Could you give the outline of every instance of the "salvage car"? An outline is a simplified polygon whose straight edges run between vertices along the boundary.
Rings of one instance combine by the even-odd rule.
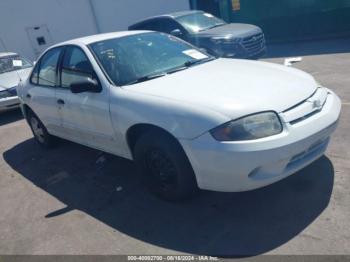
[[[296,69],[280,65],[258,61],[218,58],[207,55],[188,43],[167,34],[144,31],[130,31],[96,35],[69,41],[53,46],[40,57],[29,79],[18,87],[22,110],[38,143],[49,148],[54,142],[55,136],[136,161],[150,189],[164,199],[177,200],[191,196],[200,189],[228,192],[246,191],[266,186],[287,177],[308,165],[323,155],[337,124],[341,108],[340,98],[332,91],[318,84],[311,75]]]
[[[20,103],[16,92],[16,88],[18,84],[22,79],[26,79],[31,71],[32,65],[30,61],[22,57],[15,53],[5,52],[7,53],[0,53],[0,112],[2,112],[18,108]]]
[[[202,11],[195,10],[193,11],[183,11],[149,18],[130,26],[128,30],[150,30],[168,33],[187,41],[213,55],[218,57],[235,58],[260,58],[265,54],[266,50],[265,38],[261,28],[251,24],[231,23],[229,24],[213,15]]]

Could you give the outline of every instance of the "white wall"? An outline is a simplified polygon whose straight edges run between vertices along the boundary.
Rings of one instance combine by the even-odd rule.
[[[107,32],[123,30],[127,30],[128,26],[145,18],[156,15],[177,11],[187,10],[190,9],[189,0],[91,0],[92,5],[94,8],[98,23],[98,26],[101,32]]]
[[[86,4],[86,0],[0,0],[0,37],[9,51],[18,52],[31,59],[34,59],[35,55],[27,33],[26,28],[31,27],[45,25],[46,23],[53,41],[55,43],[81,36],[93,34],[97,32],[96,26],[92,17],[92,12],[89,5]]]
[[[0,37],[1,41],[0,48],[1,50],[5,44],[5,49],[22,54],[32,60],[36,58],[32,44],[28,37],[27,28],[32,27],[46,25],[51,36],[53,44],[67,40],[87,35],[95,34],[99,32],[106,32],[124,30],[131,24],[149,16],[170,12],[189,9],[189,0],[0,0]]]

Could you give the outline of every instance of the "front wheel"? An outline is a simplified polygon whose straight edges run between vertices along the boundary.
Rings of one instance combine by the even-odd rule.
[[[134,152],[135,159],[139,166],[148,186],[152,192],[163,199],[171,201],[182,200],[193,196],[198,190],[195,176],[190,163],[181,146],[177,140],[164,132],[150,132],[145,134],[137,141]]]
[[[29,114],[28,112],[27,120],[29,124],[35,139],[40,145],[46,148],[49,148],[53,146],[54,142],[54,137],[49,134],[46,128],[40,120],[34,113],[30,112]]]

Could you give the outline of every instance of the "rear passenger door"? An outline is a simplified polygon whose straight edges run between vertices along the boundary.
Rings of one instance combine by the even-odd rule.
[[[43,123],[51,134],[56,134],[60,132],[61,124],[60,117],[58,111],[58,106],[55,95],[55,90],[58,83],[58,65],[63,49],[59,47],[50,50],[43,55],[36,65],[30,78],[30,82],[31,86],[25,96],[26,102]]]
[[[101,92],[94,92],[90,91],[79,93],[72,93],[70,89],[70,84],[78,82],[87,77],[98,81],[100,85],[102,84],[99,80],[88,57],[80,47],[76,46],[67,46],[65,50],[60,69],[60,85],[57,89],[56,94],[56,98],[60,101],[59,112],[61,116],[65,137],[70,140],[86,145],[106,151],[111,152],[111,148],[116,149],[117,145],[115,138],[114,130],[110,119],[109,106],[109,87],[105,87],[101,86]]]

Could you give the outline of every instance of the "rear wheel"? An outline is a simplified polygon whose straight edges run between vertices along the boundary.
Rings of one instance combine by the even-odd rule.
[[[35,114],[31,112],[29,112],[27,116],[27,120],[30,126],[36,141],[42,146],[46,148],[51,148],[54,144],[55,137],[51,136],[48,132],[46,128]]]
[[[181,146],[177,140],[164,132],[151,132],[141,136],[135,145],[134,156],[136,161],[141,169],[142,174],[150,190],[163,199],[172,201],[185,199],[194,195],[198,190],[195,176],[190,163]]]

